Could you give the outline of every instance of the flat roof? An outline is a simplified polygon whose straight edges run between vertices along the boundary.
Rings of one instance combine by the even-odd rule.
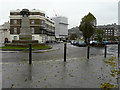
[[[44,11],[37,9],[32,9],[28,11],[33,12],[37,12],[44,13],[45,15],[45,11]],[[10,12],[18,12],[23,11],[19,9],[15,9],[17,10],[10,10]]]

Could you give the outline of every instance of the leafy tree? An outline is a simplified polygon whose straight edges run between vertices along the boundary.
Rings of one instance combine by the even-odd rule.
[[[103,38],[104,30],[102,29],[96,29],[97,40],[100,42],[104,41],[103,40]]]
[[[87,13],[89,14],[83,17],[81,23],[80,21],[79,30],[82,31],[83,35],[83,37],[86,43],[89,43],[90,41],[90,37],[94,34],[96,26],[96,19],[91,13]]]
[[[77,34],[76,33],[72,33],[74,34],[71,34],[70,38],[71,40],[75,40],[77,38]]]
[[[110,39],[107,40],[115,41],[115,36],[110,36],[112,35],[106,37]]]

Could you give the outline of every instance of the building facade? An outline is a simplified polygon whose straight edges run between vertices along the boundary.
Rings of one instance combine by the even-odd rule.
[[[113,24],[105,25],[100,25],[95,27],[98,29],[102,29],[104,31],[103,38],[104,36],[103,40],[108,40],[106,41],[110,40],[114,40],[115,38],[115,41],[118,36],[117,34],[118,32],[118,27],[115,22],[114,24]]]
[[[68,30],[68,37],[69,41],[72,34],[76,34],[77,36],[76,40],[77,39],[82,39],[83,37],[82,32],[80,31],[78,26],[74,27]]]
[[[10,36],[10,23],[8,22],[6,22],[2,25],[0,25],[0,42],[1,44],[5,42],[5,38],[8,38],[8,41],[11,41],[9,40]]]
[[[66,17],[58,16],[51,19],[55,22],[55,36],[57,40],[63,40],[67,38],[68,38],[68,18]]]
[[[49,41],[55,41],[55,25],[54,20],[53,22],[50,18],[46,17],[45,12],[40,10],[32,9],[34,10],[29,10],[30,14],[29,18],[30,28],[32,35],[32,40],[37,40],[40,42],[38,43]],[[15,40],[19,40],[20,29],[21,27],[21,22],[22,16],[20,15],[20,11],[22,11],[18,9],[16,10],[11,10],[10,13],[10,41]]]

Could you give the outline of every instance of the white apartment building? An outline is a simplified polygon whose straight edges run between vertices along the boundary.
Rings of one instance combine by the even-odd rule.
[[[8,41],[10,41],[10,23],[8,22],[6,22],[2,25],[0,25],[0,44],[4,43],[5,38],[8,38]]]
[[[60,16],[56,16],[58,17],[53,17],[52,19],[55,23],[55,36],[57,40],[62,40],[66,38],[68,38],[68,18],[66,17]]]

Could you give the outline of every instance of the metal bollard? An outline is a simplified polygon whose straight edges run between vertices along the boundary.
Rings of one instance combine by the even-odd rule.
[[[89,55],[90,47],[88,44],[87,53],[87,59],[89,59]]]
[[[29,44],[29,64],[32,64],[32,46],[33,45]]]
[[[120,44],[118,42],[118,57],[119,59],[120,49]]]
[[[107,53],[107,46],[105,44],[105,51],[104,56],[106,59]]]
[[[64,43],[64,62],[66,62],[66,43]]]

